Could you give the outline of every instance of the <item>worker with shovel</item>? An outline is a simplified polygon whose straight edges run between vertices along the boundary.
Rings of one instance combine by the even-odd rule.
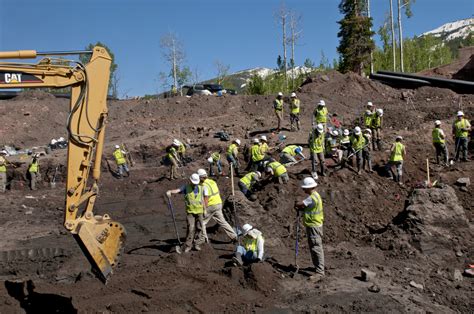
[[[126,153],[125,151],[121,149],[119,145],[115,145],[115,150],[113,153],[117,166],[117,173],[120,179],[121,178],[123,177],[123,173],[126,172],[128,178],[129,174],[129,169],[127,163],[126,156],[125,158]]]
[[[184,246],[178,246],[176,249],[179,254],[183,252],[187,253],[194,247],[195,251],[200,251],[201,249],[199,241],[195,241],[195,234],[198,223],[201,227],[201,232],[205,233],[206,229],[203,218],[206,212],[209,194],[208,189],[205,185],[200,185],[200,178],[198,174],[194,173],[189,177],[190,183],[182,186],[179,189],[169,190],[165,193],[169,199],[172,194],[184,194],[186,210],[187,232],[186,240]]]
[[[446,137],[444,132],[441,127],[441,122],[440,120],[436,120],[434,129],[432,131],[432,141],[436,151],[436,161],[438,165],[440,162],[440,157],[442,157],[444,167],[449,165],[448,152],[446,144]]]
[[[354,133],[351,137],[350,139],[351,143],[351,146],[354,152],[355,153],[351,154],[356,156],[357,170],[357,174],[361,174],[362,165],[363,159],[363,151],[369,144],[366,139],[362,133],[361,128],[357,126],[357,127],[354,128]]]
[[[401,144],[403,139],[402,136],[397,136],[395,142],[390,149],[390,153],[389,160],[385,167],[386,170],[389,174],[389,179],[393,179],[401,185],[403,185],[402,180],[402,176],[403,162],[405,155],[406,157],[406,152],[405,145]],[[396,172],[395,179],[392,169],[394,165],[396,168]]]
[[[298,99],[296,93],[292,92],[290,98],[290,110],[291,108],[290,117],[290,131],[296,131],[294,130],[300,131],[301,126],[300,125],[300,121],[299,117],[300,113],[300,99]]]
[[[323,205],[321,197],[316,190],[317,184],[313,178],[307,177],[302,182],[301,187],[306,195],[310,195],[305,199],[295,203],[295,209],[298,211],[302,211],[303,215],[303,223],[306,228],[306,230],[312,261],[315,268],[315,274],[308,278],[312,281],[320,281],[324,276],[324,254],[322,241],[323,233],[323,222],[324,218],[323,209]]]
[[[297,155],[301,157],[300,161],[305,159],[305,158],[302,147],[297,145],[289,145],[284,148],[280,154],[280,161],[282,164],[291,165],[297,163],[298,161],[296,158]]]
[[[235,169],[236,175],[239,175],[239,168],[238,153],[238,149],[241,143],[242,142],[238,139],[234,139],[232,143],[228,148],[226,154],[226,158],[229,164],[229,168],[232,163],[233,168]],[[230,169],[229,172],[230,174]]]
[[[326,175],[325,170],[326,170],[324,153],[325,151],[325,139],[324,124],[319,123],[312,131],[309,137],[309,146],[311,155],[312,165],[312,177],[317,180],[318,176],[316,170],[316,159],[319,163],[321,168],[321,175],[324,176]]]
[[[28,168],[28,170],[30,178],[30,186],[31,190],[37,190],[36,185],[37,183],[40,179],[40,173],[39,158],[39,154],[34,154],[31,162]]]
[[[471,130],[471,125],[469,120],[465,119],[463,111],[458,111],[457,115],[457,119],[453,125],[453,132],[455,140],[455,148],[456,146],[455,155],[455,161],[458,161],[460,156],[458,155],[462,155],[461,158],[462,161],[468,161],[468,152],[469,134]]]
[[[243,231],[242,236],[242,245],[238,245],[234,254],[232,260],[236,266],[241,266],[245,263],[249,263],[260,262],[263,260],[264,252],[264,238],[262,232],[254,228],[249,224],[244,224],[242,227]]]

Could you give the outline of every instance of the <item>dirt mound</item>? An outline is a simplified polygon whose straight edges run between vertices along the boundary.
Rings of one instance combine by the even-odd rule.
[[[458,54],[458,58],[453,62],[449,64],[426,70],[420,72],[419,74],[429,76],[437,76],[462,80],[474,81],[474,47],[468,47],[460,48]]]

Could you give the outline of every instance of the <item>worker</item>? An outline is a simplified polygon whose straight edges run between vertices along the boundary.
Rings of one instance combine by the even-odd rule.
[[[406,155],[406,151],[405,147],[402,143],[402,136],[397,136],[395,143],[391,146],[389,160],[385,167],[386,170],[389,174],[389,179],[393,179],[401,185],[403,185],[402,178],[403,160]],[[396,173],[395,179],[393,173],[392,166],[395,166],[397,174]]]
[[[235,171],[236,175],[239,175],[239,168],[238,153],[238,149],[241,143],[242,142],[238,139],[234,139],[231,144],[228,148],[226,154],[226,158],[229,164],[230,167],[231,163]]]
[[[354,156],[356,156],[357,172],[359,174],[361,174],[363,158],[363,152],[364,148],[369,144],[366,142],[366,138],[363,136],[360,126],[359,128],[358,126],[354,128],[354,133],[350,138],[352,151]]]
[[[1,193],[5,193],[6,192],[7,178],[7,162],[3,155],[0,155],[0,191]]]
[[[303,223],[305,227],[312,261],[315,268],[315,274],[308,278],[313,281],[318,281],[322,279],[325,273],[324,264],[324,253],[322,241],[323,233],[323,223],[324,217],[323,208],[323,204],[320,194],[316,191],[317,183],[312,177],[306,177],[302,182],[301,187],[306,195],[310,195],[305,199],[296,203],[294,208],[298,211],[302,211],[303,215]]]
[[[186,155],[185,157],[186,148],[185,144],[177,139],[174,139],[173,142],[177,144],[177,154],[179,158],[179,161],[182,166],[186,165]]]
[[[339,164],[341,163],[343,155],[343,149],[342,151],[339,135],[339,131],[335,130],[331,132],[328,132],[328,136],[326,139],[325,150],[326,148],[326,156],[333,159]]]
[[[36,185],[37,183],[40,179],[40,173],[39,158],[39,154],[34,154],[31,162],[28,168],[29,175],[30,179],[30,186],[31,190],[37,190]]]
[[[286,167],[280,163],[274,160],[269,160],[264,163],[265,170],[267,174],[268,174],[276,180],[280,184],[285,184],[289,182],[289,178]]]
[[[366,128],[371,128],[372,124],[372,120],[374,115],[372,111],[367,109],[364,113],[363,118],[362,116],[363,122],[363,126]]]
[[[195,250],[200,251],[201,249],[199,239],[203,238],[200,233],[196,242],[195,238],[195,234],[198,224],[201,228],[201,232],[205,234],[206,229],[203,218],[206,213],[206,208],[207,208],[209,192],[207,187],[203,185],[200,185],[200,178],[198,174],[194,172],[189,178],[190,184],[184,185],[177,189],[167,191],[166,194],[169,198],[173,194],[184,194],[184,197],[186,209],[187,233],[186,240],[182,247],[177,247],[177,253],[181,254],[183,252],[187,253],[194,247]]]
[[[268,143],[267,137],[264,135],[262,135],[259,140],[260,142],[260,152],[265,156],[264,158],[264,159],[269,157],[266,156],[269,153],[270,149]]]
[[[168,146],[166,149],[167,154],[166,155],[166,160],[167,162],[170,166],[170,180],[178,179],[179,177],[177,171],[179,165],[178,161],[179,159],[177,151],[177,149],[179,146],[179,144],[173,141],[172,145]]]
[[[291,109],[290,116],[290,125],[291,123],[290,129],[291,131],[300,130],[300,117],[299,119],[300,111],[300,99],[298,99],[296,93],[292,92],[290,98],[290,111]]]
[[[432,139],[436,152],[436,161],[438,165],[440,162],[440,156],[442,156],[443,160],[443,164],[444,166],[448,166],[448,152],[446,144],[445,134],[441,127],[441,122],[440,120],[436,120],[434,129],[432,131]]]
[[[471,125],[469,121],[464,118],[464,114],[462,111],[458,111],[457,116],[457,120],[453,124],[453,128],[452,128],[455,141],[455,161],[459,161],[459,155],[461,155],[461,161],[468,161],[468,150],[469,134],[471,130]]]
[[[218,175],[223,175],[222,169],[222,165],[221,158],[222,148],[219,148],[219,150],[212,153],[210,157],[208,158],[209,166],[209,171],[211,176],[214,176],[214,172],[213,170],[215,164],[217,167]]]
[[[236,266],[241,266],[245,263],[250,263],[259,262],[263,261],[264,253],[264,238],[262,232],[254,228],[249,224],[244,224],[242,227],[242,245],[237,246],[236,250],[232,259]]]
[[[259,181],[261,178],[261,173],[258,171],[253,171],[248,173],[239,180],[238,185],[242,193],[248,198],[252,198],[253,191],[255,186],[255,183]]]
[[[119,178],[123,177],[124,170],[127,174],[127,178],[129,175],[129,169],[127,163],[126,157],[126,153],[125,151],[121,149],[119,145],[115,145],[115,150],[113,153],[117,166],[117,174]]]
[[[261,170],[262,166],[263,160],[265,157],[264,153],[263,155],[262,153],[260,141],[257,137],[253,141],[253,146],[252,144],[250,152],[251,154],[251,158],[250,163],[251,161],[251,165],[250,169],[253,171]]]
[[[372,173],[373,172],[372,167],[371,155],[370,148],[371,138],[372,134],[370,129],[365,129],[363,133],[364,138],[366,144],[362,150],[362,158],[363,160],[362,169],[365,170],[367,164],[368,170],[368,172]]]
[[[373,115],[370,128],[372,132],[372,147],[374,151],[377,150],[382,150],[381,139],[382,141],[382,136],[381,131],[382,127],[383,109],[379,108],[378,108]]]
[[[367,110],[371,111],[372,115],[373,113],[374,115],[376,108],[373,104],[373,103],[369,101],[367,104],[366,110]]]
[[[342,128],[341,130],[342,124],[343,123],[339,120],[338,115],[337,113],[333,113],[330,120],[330,124],[332,125],[332,131],[338,130],[337,131],[341,133],[342,133]]]
[[[278,125],[276,130],[278,133],[281,129],[281,126],[283,118],[283,108],[284,104],[283,97],[283,93],[281,92],[279,92],[276,98],[273,103],[273,107],[278,121]]]
[[[289,145],[284,148],[280,154],[280,162],[287,165],[289,164],[293,164],[298,162],[295,157],[298,155],[302,158],[300,160],[306,159],[303,153],[303,149],[301,146],[295,145]]]
[[[225,219],[222,210],[223,205],[218,186],[216,182],[208,177],[207,172],[203,169],[199,169],[197,173],[200,179],[200,184],[207,187],[209,195],[206,211],[206,213],[203,218],[203,224],[206,226],[212,217],[216,221],[217,225],[222,228],[228,237],[233,241],[237,241],[237,235],[233,228],[229,224]],[[200,243],[204,243],[205,239],[204,237],[205,233],[201,232],[201,238],[199,241]]]
[[[320,164],[321,170],[321,175],[323,176],[327,175],[325,173],[326,168],[325,165],[324,151],[325,153],[325,138],[324,125],[320,122],[312,131],[309,137],[308,142],[311,156],[312,164],[312,177],[317,179],[318,177],[316,170],[316,158]]]
[[[323,126],[323,130],[326,131],[327,127],[327,121],[328,111],[324,100],[320,100],[318,103],[318,104],[314,111],[314,120],[316,124],[322,124]]]
[[[342,158],[340,164],[339,163],[340,168],[343,168],[345,166],[345,162],[347,159],[350,153],[351,149],[350,135],[350,131],[348,129],[344,129],[342,138],[340,140],[340,148],[342,151]]]

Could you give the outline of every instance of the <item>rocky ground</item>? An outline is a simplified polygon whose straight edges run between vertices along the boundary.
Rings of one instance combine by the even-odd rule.
[[[462,108],[468,117],[474,116],[474,95],[457,95],[449,90],[426,87],[415,90],[397,90],[355,75],[332,72],[312,78],[297,93],[302,101],[302,132],[284,132],[288,143],[306,143],[313,108],[319,99],[325,99],[330,113],[336,112],[346,127],[353,127],[369,101],[384,109],[384,150],[373,152],[375,174],[363,173],[359,176],[350,168],[337,171],[330,166],[330,176],[320,178],[318,188],[323,198],[325,214],[324,239],[327,275],[321,283],[311,283],[307,279],[311,264],[305,234],[300,235],[299,275],[294,276],[295,214],[292,207],[295,200],[304,197],[298,183],[310,173],[310,163],[305,161],[289,169],[291,181],[287,186],[266,185],[257,192],[258,200],[250,203],[237,192],[236,199],[239,219],[262,230],[266,239],[266,262],[240,268],[231,267],[230,258],[234,248],[223,232],[211,224],[207,228],[212,243],[199,252],[179,256],[173,251],[176,241],[172,220],[163,197],[166,190],[180,186],[191,173],[204,166],[210,151],[229,144],[214,137],[215,132],[224,130],[248,144],[253,136],[263,134],[269,137],[272,145],[278,144],[278,135],[271,132],[276,123],[271,108],[272,96],[179,97],[162,100],[111,101],[104,159],[112,160],[113,144],[126,143],[136,163],[128,179],[118,180],[111,174],[115,163],[103,163],[100,197],[95,206],[97,214],[107,213],[126,227],[128,236],[124,254],[112,278],[105,286],[92,275],[87,261],[73,239],[62,226],[64,200],[65,150],[56,150],[42,159],[42,187],[36,191],[28,191],[25,175],[27,158],[16,158],[17,169],[9,168],[10,191],[1,196],[0,213],[0,312],[44,311],[119,312],[159,311],[164,312],[291,312],[296,311],[341,312],[470,312],[473,307],[473,279],[462,275],[463,270],[473,262],[473,200],[472,185],[460,186],[455,183],[460,178],[473,176],[474,162],[457,163],[447,169],[435,165],[431,136],[433,121],[440,118],[449,137],[448,146],[453,151],[450,126],[457,111]],[[0,136],[2,143],[22,148],[47,144],[51,138],[66,137],[67,99],[58,99],[40,92],[30,92],[11,100],[0,102]],[[189,142],[192,162],[182,169],[183,180],[171,181],[167,179],[168,169],[160,164],[166,146],[174,137]],[[389,145],[398,134],[404,137],[408,155],[405,164],[404,187],[385,178],[383,166],[387,158]],[[180,235],[184,237],[186,229],[183,202],[180,197],[174,197]],[[427,157],[430,161],[431,180],[440,182],[438,188],[424,189]],[[216,179],[225,199],[231,194],[230,179],[224,176]],[[49,182],[57,165],[59,173],[57,187],[51,188]],[[224,208],[230,219],[231,203],[228,198]]]

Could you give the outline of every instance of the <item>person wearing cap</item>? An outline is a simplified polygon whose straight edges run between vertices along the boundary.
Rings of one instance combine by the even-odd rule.
[[[458,111],[457,116],[457,120],[453,124],[452,130],[455,140],[455,161],[459,161],[459,155],[462,155],[461,158],[462,161],[468,161],[468,150],[469,134],[471,130],[471,125],[469,121],[464,118],[464,114],[462,111]]]
[[[210,157],[208,158],[209,166],[209,170],[210,176],[214,176],[214,172],[213,170],[215,164],[217,167],[218,173],[219,175],[223,175],[222,169],[221,154],[223,150],[221,149],[223,148],[219,148],[219,150],[212,153]]]
[[[206,226],[211,219],[214,219],[218,226],[222,228],[228,237],[233,241],[237,240],[237,235],[233,228],[229,224],[225,219],[222,210],[223,205],[218,186],[216,182],[208,177],[207,173],[204,169],[200,169],[196,172],[199,176],[201,185],[207,188],[209,195],[206,209],[206,213],[203,218],[203,225]],[[205,233],[201,231],[200,238],[198,244],[204,243],[205,239]]]
[[[292,92],[290,98],[290,126],[291,124],[290,129],[291,131],[300,130],[300,121],[299,117],[300,113],[300,99],[298,99],[296,93]]]
[[[226,156],[226,158],[229,164],[229,168],[232,163],[232,165],[235,171],[236,175],[239,175],[239,171],[238,152],[238,148],[242,142],[238,139],[234,139],[227,149]],[[230,169],[229,172],[230,174]]]
[[[170,180],[178,179],[179,177],[177,171],[177,170],[179,166],[179,159],[177,151],[178,146],[179,148],[179,143],[176,143],[174,140],[171,146],[170,144],[166,149],[165,164],[168,164],[170,167]]]
[[[117,173],[119,178],[123,178],[123,173],[126,172],[128,177],[129,175],[129,169],[127,163],[126,157],[126,153],[125,151],[121,149],[119,145],[115,145],[115,150],[113,153],[113,155],[117,165]]]
[[[253,171],[248,173],[239,180],[238,185],[241,192],[248,198],[250,198],[253,193],[253,189],[255,185],[255,183],[259,181],[261,178],[261,173],[258,171]]]
[[[262,153],[260,140],[256,137],[253,141],[253,145],[252,145],[250,150],[251,156],[251,165],[250,169],[253,171],[259,170],[262,166],[263,161],[265,157],[265,153]]]
[[[318,103],[318,104],[314,111],[314,117],[316,124],[321,124],[323,125],[323,129],[325,132],[326,128],[328,113],[328,111],[324,100],[320,100]]]
[[[382,149],[381,144],[382,136],[381,132],[383,119],[383,109],[379,108],[378,107],[373,115],[370,128],[372,133],[372,142],[373,150],[377,150],[376,149],[380,150]]]
[[[30,181],[30,189],[33,190],[37,190],[36,185],[40,179],[40,173],[39,158],[39,154],[34,154],[32,160],[29,165],[28,170]]]
[[[333,131],[336,130],[340,132],[342,132],[341,128],[342,126],[342,124],[338,117],[338,115],[337,113],[333,113],[330,120],[330,123],[332,126]]]
[[[201,250],[199,240],[195,242],[195,234],[198,224],[201,226],[201,232],[205,233],[205,226],[203,218],[207,207],[209,194],[208,189],[206,186],[200,184],[201,180],[198,174],[194,173],[189,177],[190,183],[184,185],[177,189],[167,191],[166,194],[169,198],[173,194],[184,194],[184,197],[186,209],[187,233],[186,240],[182,247],[177,247],[177,251],[179,254],[183,252],[188,252],[193,248],[198,251]],[[197,239],[201,239],[200,233]]]
[[[279,92],[276,98],[273,103],[273,107],[278,121],[278,125],[276,131],[280,131],[283,118],[283,105],[284,107],[283,93],[281,92]]]
[[[4,157],[3,154],[0,153],[0,191],[1,193],[5,193],[6,192],[7,178],[7,161]]]
[[[391,147],[390,152],[389,160],[385,167],[386,170],[389,174],[389,179],[393,179],[401,185],[402,185],[402,176],[403,162],[405,155],[406,157],[406,152],[405,145],[401,144],[403,139],[402,136],[397,136],[395,143],[393,143]],[[397,174],[396,173],[395,179],[392,168],[395,165]]]
[[[368,172],[373,173],[372,166],[370,147],[372,133],[370,129],[366,129],[363,131],[363,135],[365,139],[366,144],[362,150],[362,157],[363,161],[362,165],[362,169],[365,170],[367,164],[368,170]]]
[[[309,146],[312,163],[312,175],[316,180],[318,176],[316,170],[316,158],[320,164],[321,170],[321,175],[325,177],[325,169],[326,171],[324,154],[325,152],[325,137],[324,126],[321,122],[311,131],[309,138]]]
[[[369,144],[366,139],[363,135],[360,127],[355,127],[354,129],[354,133],[351,137],[350,140],[353,153],[356,157],[357,169],[357,173],[360,174],[361,172],[362,163],[363,159],[363,151],[365,147]]]
[[[268,175],[272,177],[280,184],[285,184],[289,182],[289,178],[286,167],[280,163],[272,159],[264,163],[265,171]]]
[[[325,273],[324,264],[324,253],[322,240],[323,234],[323,223],[324,219],[323,204],[321,197],[316,189],[317,184],[313,178],[307,177],[302,182],[301,187],[308,196],[306,199],[295,203],[295,209],[298,211],[302,211],[303,217],[303,223],[305,227],[312,261],[315,268],[315,274],[310,277],[310,280],[317,281],[321,280]]]
[[[301,146],[295,145],[289,145],[284,148],[280,154],[280,162],[283,164],[292,164],[297,162],[296,156],[299,155],[302,159],[306,159],[303,153],[303,149]]]
[[[445,134],[442,128],[441,127],[441,123],[440,119],[435,121],[435,126],[432,131],[432,141],[436,151],[436,161],[438,165],[440,162],[440,156],[442,156],[443,162],[445,166],[448,166],[448,152],[446,144]]]
[[[232,260],[236,266],[241,266],[245,263],[250,263],[261,262],[264,257],[264,238],[262,232],[258,230],[251,225],[247,223],[242,226],[242,245],[238,245],[234,254]]]

